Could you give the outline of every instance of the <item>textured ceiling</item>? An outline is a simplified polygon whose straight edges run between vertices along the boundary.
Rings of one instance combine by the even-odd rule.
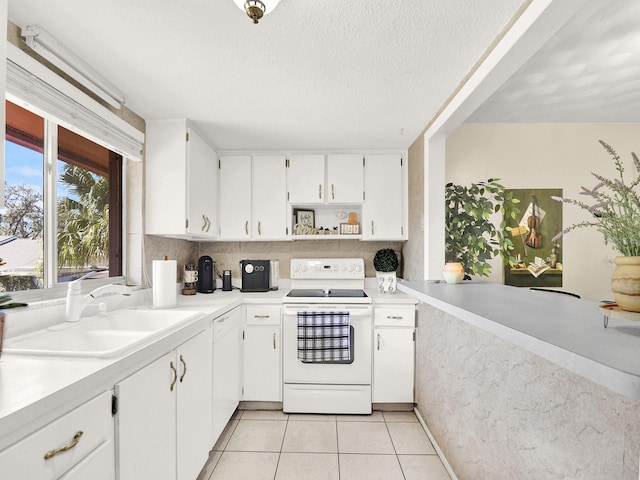
[[[593,0],[571,20],[516,73],[467,119],[468,123],[590,122],[609,122],[640,123],[640,0]]]
[[[435,113],[514,14],[523,0],[370,0],[366,2],[339,0],[282,0],[277,9],[255,25],[229,0],[67,0],[58,2],[41,0],[9,0],[9,19],[20,26],[37,23],[78,54],[126,94],[128,107],[146,119],[180,117],[191,118],[221,150],[276,150],[408,148]]]

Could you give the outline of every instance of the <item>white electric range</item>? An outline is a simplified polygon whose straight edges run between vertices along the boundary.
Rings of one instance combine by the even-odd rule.
[[[291,259],[291,290],[283,300],[283,411],[291,413],[369,414],[372,409],[371,384],[372,358],[372,332],[373,312],[371,299],[364,290],[365,271],[363,259],[358,258]]]

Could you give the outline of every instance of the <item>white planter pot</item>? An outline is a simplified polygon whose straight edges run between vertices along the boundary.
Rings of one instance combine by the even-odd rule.
[[[382,293],[395,293],[397,286],[397,279],[396,272],[376,272],[377,283],[379,291]]]

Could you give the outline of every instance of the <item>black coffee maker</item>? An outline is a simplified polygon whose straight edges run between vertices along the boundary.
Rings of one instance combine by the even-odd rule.
[[[200,293],[213,293],[215,290],[215,263],[210,256],[200,256],[198,263],[198,272],[197,291]]]

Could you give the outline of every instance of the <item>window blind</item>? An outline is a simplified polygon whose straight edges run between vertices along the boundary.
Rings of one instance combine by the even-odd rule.
[[[39,115],[54,120],[59,124],[125,157],[135,160],[142,160],[144,134],[79,90],[10,43],[7,54],[7,98],[20,105],[28,104],[29,108]]]

